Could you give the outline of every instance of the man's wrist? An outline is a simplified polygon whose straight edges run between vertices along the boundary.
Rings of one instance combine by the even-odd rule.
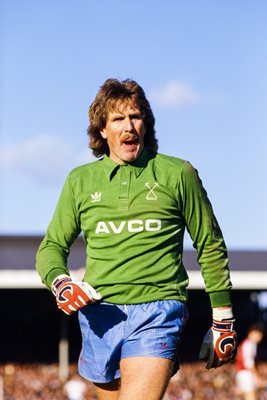
[[[233,313],[231,305],[230,307],[218,307],[212,308],[212,314],[213,320],[218,321],[228,320],[232,320],[234,318]]]
[[[68,271],[67,271],[64,269],[59,267],[57,268],[52,269],[46,277],[45,279],[45,283],[48,288],[48,289],[52,290],[52,286],[53,282],[58,276],[63,275],[68,275]]]
[[[61,286],[67,282],[71,281],[71,279],[69,275],[63,274],[55,278],[52,283],[51,288],[52,293],[56,296],[57,292],[61,287]]]

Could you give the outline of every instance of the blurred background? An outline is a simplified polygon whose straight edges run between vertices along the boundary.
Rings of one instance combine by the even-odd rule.
[[[189,160],[198,170],[222,229],[228,249],[234,287],[233,296],[239,340],[244,338],[249,325],[259,320],[266,321],[267,261],[267,131],[266,105],[267,101],[267,4],[264,0],[248,1],[195,1],[123,0],[36,1],[2,0],[0,4],[0,167],[0,296],[1,300],[0,359],[1,372],[0,397],[4,398],[5,388],[15,387],[16,379],[23,380],[21,370],[33,364],[40,367],[51,366],[51,376],[58,375],[60,384],[52,380],[50,394],[41,389],[40,376],[45,375],[36,367],[38,374],[27,381],[31,398],[63,398],[62,382],[70,377],[79,354],[80,338],[76,315],[67,318],[58,312],[51,295],[42,285],[34,269],[35,254],[52,215],[67,173],[75,166],[95,160],[88,148],[88,109],[102,83],[109,77],[135,79],[144,89],[154,111],[160,152]],[[189,303],[191,317],[186,332],[182,354],[182,363],[195,365],[201,340],[210,323],[209,305],[190,238],[185,236],[185,261],[190,274]],[[84,244],[79,238],[70,256],[70,268],[75,276],[84,267]],[[267,359],[266,337],[259,348],[259,360],[264,364]],[[17,393],[6,398],[20,399],[21,393]],[[215,390],[212,378],[205,383]]]

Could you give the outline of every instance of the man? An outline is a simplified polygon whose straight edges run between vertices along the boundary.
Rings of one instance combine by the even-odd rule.
[[[135,81],[108,79],[100,89],[89,111],[90,124],[88,130],[90,145],[94,155],[102,158],[95,162],[76,168],[69,174],[61,194],[56,210],[37,255],[37,269],[44,283],[55,294],[58,307],[68,314],[78,309],[83,342],[79,363],[79,371],[82,376],[95,383],[99,400],[125,399],[152,400],[162,399],[170,378],[178,369],[178,353],[180,340],[188,315],[186,304],[188,279],[182,260],[184,231],[187,227],[198,253],[198,257],[213,310],[213,326],[205,337],[200,356],[208,360],[207,368],[217,367],[233,358],[235,347],[235,337],[230,295],[231,286],[226,249],[222,235],[206,193],[195,169],[187,161],[156,153],[158,149],[154,126],[155,119],[144,91]],[[86,242],[87,260],[83,282],[73,282],[69,276],[67,261],[70,247],[82,230]]]
[[[257,352],[257,346],[262,340],[264,336],[264,327],[262,323],[258,323],[253,325],[249,328],[247,336],[241,343],[238,348],[236,360],[235,364],[237,372],[236,375],[236,385],[238,393],[244,400],[257,400],[257,390],[261,385],[259,380],[255,363]]]

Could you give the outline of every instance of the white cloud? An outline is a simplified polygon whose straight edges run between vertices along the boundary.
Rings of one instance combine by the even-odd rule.
[[[183,82],[179,81],[172,81],[167,83],[161,87],[158,87],[151,91],[149,96],[151,100],[155,102],[158,106],[163,107],[175,108],[179,108],[190,105],[193,105],[201,101],[201,96],[189,85]]]
[[[95,160],[89,149],[77,154],[77,150],[71,148],[70,144],[66,142],[63,138],[49,134],[43,134],[27,139],[20,143],[2,146],[0,150],[0,163],[2,168],[25,174],[38,181],[41,183],[57,183],[72,168],[78,165]]]

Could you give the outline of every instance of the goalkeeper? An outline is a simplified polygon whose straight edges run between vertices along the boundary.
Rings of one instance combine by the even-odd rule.
[[[46,286],[54,293],[58,307],[67,314],[78,311],[83,344],[79,360],[79,373],[85,378],[95,383],[98,400],[158,400],[162,399],[170,378],[179,368],[178,357],[180,340],[188,317],[187,296],[188,277],[183,262],[183,239],[186,228],[198,253],[198,259],[212,308],[213,324],[204,339],[199,356],[207,361],[207,368],[216,368],[234,358],[236,343],[230,293],[231,285],[226,248],[222,234],[203,186],[197,172],[189,162],[158,153],[158,147],[154,129],[155,119],[149,103],[142,88],[133,80],[108,79],[99,90],[89,110],[89,145],[98,161],[75,168],[67,177],[54,214],[37,254],[37,270]],[[72,244],[82,231],[85,240],[87,257],[85,274],[82,282],[73,281],[69,274],[67,259]]]

